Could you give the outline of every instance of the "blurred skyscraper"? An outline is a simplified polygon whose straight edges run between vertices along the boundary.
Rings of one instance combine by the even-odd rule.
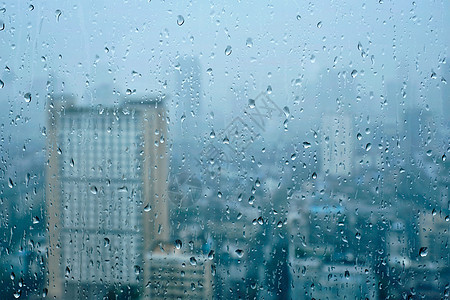
[[[121,286],[132,286],[137,290],[149,280],[150,272],[144,260],[159,241],[167,241],[169,236],[167,197],[168,156],[166,150],[166,115],[161,98],[141,99],[126,102],[118,107],[76,107],[73,100],[62,96],[50,99],[47,132],[47,150],[48,156],[46,194],[49,243],[47,264],[48,272],[47,283],[49,295],[58,299],[91,298],[101,298],[108,292]]]

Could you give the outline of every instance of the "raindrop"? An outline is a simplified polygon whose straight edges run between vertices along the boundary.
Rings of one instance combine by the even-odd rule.
[[[354,78],[356,78],[357,74],[358,76],[358,71],[356,70],[354,70],[351,72],[351,76]]]
[[[62,13],[61,10],[60,11],[59,9],[55,11],[56,20],[59,22],[60,17]]]
[[[228,138],[228,137],[225,136],[223,140],[223,144],[229,144],[230,142]]]
[[[317,175],[315,171],[312,175],[312,179],[316,179],[317,177]]]
[[[34,216],[36,217],[33,217],[33,222],[32,220],[33,224],[38,224],[40,222],[40,218],[39,220],[38,216]]]
[[[426,153],[427,156],[431,156],[432,154],[432,150],[428,150]]]
[[[255,108],[255,100],[253,99],[249,99],[248,102],[249,107],[251,108]]]
[[[98,190],[96,186],[91,186],[90,189],[91,193],[95,195],[98,193]]]
[[[442,161],[444,161],[445,163],[446,159],[446,155],[444,154],[442,157]]]
[[[46,288],[44,288],[42,293],[42,297],[45,298],[46,297],[48,293],[48,289]]]
[[[304,143],[303,141],[303,146],[306,150],[307,149],[311,147],[311,144],[310,143],[305,141]]]
[[[0,81],[0,88],[3,88],[4,87],[4,83],[1,79]]]
[[[104,247],[108,247],[110,245],[110,241],[109,238],[104,238]]]
[[[249,198],[248,202],[251,206],[254,202],[255,198],[252,194]]]
[[[182,15],[178,15],[177,19],[177,23],[180,27],[181,26],[183,25],[185,21]]]
[[[128,192],[128,190],[127,186],[121,186],[123,187],[119,187],[118,190],[119,192],[123,192],[124,193]]]
[[[433,79],[436,79],[437,77],[435,72],[433,70],[430,77]]]
[[[10,178],[9,177],[8,184],[9,188],[13,188],[14,186],[13,180]]]
[[[419,255],[422,257],[426,257],[428,254],[428,248],[426,247],[421,247],[419,251]]]
[[[182,241],[178,239],[176,240],[175,241],[175,245],[176,249],[181,249],[182,245]]]
[[[191,257],[190,260],[190,264],[194,266],[197,265],[197,261],[196,261],[195,257]]]
[[[71,167],[74,167],[74,162],[73,158],[71,158],[70,163],[69,163]]]
[[[212,75],[212,70],[213,72],[212,68],[209,68],[205,71],[209,74],[207,75]]]
[[[369,151],[370,150],[372,146],[371,143],[368,143],[365,148],[366,151]]]
[[[267,90],[267,94],[271,94],[272,92],[272,88],[270,84],[269,87],[268,85],[266,92]]]
[[[31,101],[31,93],[25,93],[24,96],[25,102],[30,103]]]
[[[151,211],[151,207],[150,204],[148,204],[144,207],[144,211],[147,212]]]
[[[291,156],[291,160],[295,161],[294,160],[296,159],[296,155],[294,152]]]
[[[213,129],[210,134],[210,138],[213,139],[217,136],[216,135]]]
[[[34,6],[33,5],[29,5],[29,11],[33,11],[34,10]]]
[[[5,24],[2,22],[1,21],[0,27],[0,31],[3,31],[5,28]]]
[[[296,18],[297,20],[301,20],[301,16],[299,15],[297,15]]]
[[[249,48],[251,48],[253,46],[253,42],[251,38],[247,38],[246,42],[246,46]]]
[[[68,277],[69,276],[71,271],[69,267],[67,266],[66,265],[65,272],[65,276]]]
[[[208,255],[208,259],[211,260],[215,259],[214,258],[215,253],[214,250],[211,250]]]
[[[19,291],[14,292],[14,294],[13,294],[16,299],[20,298],[21,294],[21,290],[17,290]]]
[[[126,92],[127,95],[131,95],[132,94],[132,90],[131,89],[127,89]]]
[[[277,223],[277,227],[280,228],[283,226],[283,222],[281,221],[280,221]]]
[[[350,273],[347,269],[344,274],[345,278],[348,279],[349,279],[350,275]]]
[[[288,118],[290,114],[290,111],[288,107],[286,105],[283,109],[284,115],[285,113],[286,118]]]
[[[322,26],[322,21],[321,21],[317,23],[317,28],[319,28],[319,30]]]
[[[240,249],[237,249],[235,252],[239,258],[242,258],[244,254],[244,251]]]
[[[355,235],[355,238],[359,240],[361,239],[361,235],[358,231]]]
[[[360,133],[357,134],[357,139],[360,140],[362,139],[362,134]]]
[[[230,45],[228,45],[225,50],[225,55],[229,56],[232,52],[232,49]]]

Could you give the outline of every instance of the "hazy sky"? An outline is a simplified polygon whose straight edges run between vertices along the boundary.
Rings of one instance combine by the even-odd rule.
[[[68,1],[7,1],[0,4],[0,19],[5,28],[0,33],[0,76],[5,88],[0,89],[2,123],[9,123],[12,115],[39,113],[32,117],[41,125],[46,82],[50,73],[58,79],[56,90],[74,94],[80,98],[89,94],[97,85],[106,83],[111,85],[110,93],[125,95],[127,89],[136,90],[136,94],[148,94],[155,91],[164,91],[172,95],[177,62],[180,56],[198,56],[201,64],[202,89],[205,111],[235,113],[235,95],[241,95],[243,99],[254,97],[270,85],[272,89],[271,97],[282,107],[287,105],[293,113],[302,109],[313,114],[318,112],[318,94],[324,88],[319,75],[331,70],[332,78],[344,70],[362,97],[361,101],[348,99],[355,109],[379,108],[380,95],[384,95],[387,82],[396,80],[401,88],[403,80],[409,82],[421,97],[417,104],[440,108],[440,69],[448,53],[450,20],[450,1],[320,1],[316,3],[305,1],[153,1],[80,1],[75,4]],[[24,102],[24,93],[31,93],[32,103]],[[295,96],[303,97],[303,103],[294,103]],[[231,55],[225,55],[226,46],[231,46]],[[354,80],[350,74],[353,69],[358,72]],[[337,94],[346,96],[345,86]],[[84,103],[93,103],[89,96]]]

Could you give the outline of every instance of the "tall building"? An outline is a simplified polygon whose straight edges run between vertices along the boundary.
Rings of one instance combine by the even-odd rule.
[[[166,113],[162,104],[163,97],[159,98],[129,101],[118,107],[77,107],[72,99],[62,97],[50,99],[47,132],[47,150],[48,160],[46,177],[46,203],[49,240],[47,265],[48,271],[47,282],[49,295],[58,299],[97,298],[101,298],[113,288],[119,286],[132,286],[139,292],[143,283],[148,281],[150,274],[144,260],[158,242],[169,240],[169,228],[167,202],[168,184],[168,161],[165,143],[167,129]]]
[[[351,118],[346,115],[340,115],[328,114],[322,117],[322,167],[324,173],[335,176],[347,176],[351,174],[353,166],[352,164],[353,158],[353,146],[352,125]]]

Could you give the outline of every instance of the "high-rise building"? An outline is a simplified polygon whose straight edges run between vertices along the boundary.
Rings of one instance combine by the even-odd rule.
[[[166,113],[162,104],[163,97],[125,102],[119,107],[77,107],[72,99],[61,97],[50,99],[47,132],[47,150],[48,157],[46,187],[46,203],[49,240],[47,265],[48,271],[47,282],[49,295],[58,299],[95,297],[100,298],[114,286],[131,286],[138,290],[149,278],[149,268],[145,268],[145,258],[159,241],[168,241],[169,229],[167,201],[168,185],[167,181],[168,159],[165,143],[167,129]]]
[[[353,157],[353,148],[352,125],[351,118],[345,114],[340,116],[332,114],[328,114],[323,117],[322,122],[322,161],[323,171],[329,175],[340,176],[346,176],[350,175],[353,167],[352,163]]]

